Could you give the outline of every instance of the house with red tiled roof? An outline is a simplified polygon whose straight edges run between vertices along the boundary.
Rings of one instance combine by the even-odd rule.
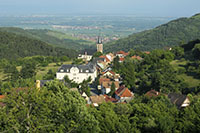
[[[103,78],[104,77],[111,79],[115,81],[119,81],[120,79],[120,75],[115,73],[116,72],[110,71],[112,70],[109,70],[105,71],[101,73]]]
[[[153,97],[156,97],[160,95],[161,95],[161,93],[157,91],[153,90],[148,91],[145,95],[147,97],[151,97],[149,98]]]
[[[146,54],[150,54],[150,52],[148,51],[143,52]]]
[[[139,56],[134,55],[134,56],[131,57],[131,59],[141,60],[143,59]]]
[[[5,95],[0,95],[0,100],[5,98]]]
[[[115,91],[115,99],[117,99],[121,102],[128,102],[132,100],[134,96],[134,94],[127,88],[123,86],[120,87],[120,88]]]
[[[4,107],[5,105],[2,101],[5,97],[5,95],[0,95],[0,107]]]
[[[90,103],[95,106],[97,106],[95,107],[100,106],[98,105],[102,103],[105,102],[104,96],[103,95],[97,96],[99,95],[95,96],[90,96]]]
[[[123,57],[119,58],[119,62],[122,63],[125,59],[126,58]]]
[[[115,72],[114,72],[110,70],[109,71],[103,72],[102,73],[103,77],[104,76],[112,77],[115,76]]]
[[[123,51],[120,51],[116,53],[116,57],[117,56],[120,58],[124,57],[123,58],[127,56],[128,55],[130,54]]]
[[[115,57],[113,53],[110,53],[106,54],[106,56],[110,61],[114,61],[113,60]]]
[[[110,97],[112,96],[104,95],[104,98],[106,102],[118,103],[117,102],[119,101],[117,99]]]
[[[105,55],[101,55],[103,56],[98,57],[104,59],[104,62],[109,63],[111,62],[111,58],[110,60],[109,57]]]
[[[119,87],[119,82],[117,81],[105,81],[103,82],[102,82],[101,86],[101,90],[102,94],[108,94],[111,90],[112,83],[116,84],[115,85],[115,89],[116,91]]]

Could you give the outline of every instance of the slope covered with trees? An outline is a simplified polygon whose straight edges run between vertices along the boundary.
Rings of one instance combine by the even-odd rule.
[[[197,14],[189,18],[182,18],[175,20],[163,25],[159,26],[154,29],[149,30],[134,34],[130,35],[129,37],[125,38],[112,42],[109,43],[105,45],[105,51],[117,51],[121,50],[128,51],[131,49],[147,50],[151,50],[157,48],[169,47],[181,44],[183,44],[196,39],[200,39],[200,14]]]
[[[92,43],[88,41],[71,37],[68,35],[64,33],[50,30],[44,29],[27,29],[25,30],[20,28],[12,27],[2,27],[1,26],[0,31],[5,31],[11,33],[13,33],[27,37],[37,39],[47,43],[53,46],[65,48],[70,49],[81,50],[87,48],[89,48]]]
[[[75,57],[77,54],[75,50],[69,50],[62,48],[58,48],[51,46],[48,44],[39,40],[33,39],[23,36],[12,33],[4,32],[0,31],[0,59],[4,58],[9,59],[15,59],[21,57],[32,56],[36,55],[53,56],[62,56]]]

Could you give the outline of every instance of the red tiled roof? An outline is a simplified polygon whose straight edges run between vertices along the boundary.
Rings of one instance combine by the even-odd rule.
[[[138,56],[135,55],[130,58],[140,60],[143,59],[139,56]]]
[[[131,92],[128,88],[122,87],[119,88],[119,89],[115,91],[115,94],[119,96],[120,97],[132,97],[133,96]]]
[[[112,82],[114,81],[104,81],[103,83],[102,81],[102,86],[105,88],[111,88],[112,83],[116,84],[115,85],[115,88],[119,88],[119,82],[117,81]]]
[[[115,75],[115,72],[111,71],[105,71],[107,72],[102,72],[103,75],[107,73],[108,72],[109,72],[113,75]]]
[[[102,58],[106,59],[106,62],[110,62],[111,61],[107,58],[108,57],[103,55],[98,58]]]
[[[126,59],[124,58],[119,58],[119,61],[124,61]]]
[[[160,95],[160,93],[159,92],[154,90],[151,90],[149,91],[144,95],[150,97],[155,97]]]
[[[91,101],[92,103],[96,103],[99,104],[104,102],[105,100],[103,95],[99,95],[101,96],[90,96]]]
[[[109,81],[111,80],[108,78],[100,78],[99,81],[100,84],[102,84],[102,82]]]
[[[150,52],[148,51],[146,51],[143,53],[150,54]]]
[[[126,56],[130,53],[127,53],[123,51],[120,51],[115,54],[122,54]]]
[[[104,95],[105,101],[108,102],[117,102],[118,100],[107,95]]]
[[[0,99],[4,99],[5,97],[5,95],[0,95]]]
[[[0,102],[0,107],[4,107],[6,105],[2,102]],[[5,98],[5,95],[0,95],[0,100]]]

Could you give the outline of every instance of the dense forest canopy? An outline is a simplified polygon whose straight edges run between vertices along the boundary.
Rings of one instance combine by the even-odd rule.
[[[92,47],[89,45],[93,43],[92,42],[80,39],[73,37],[70,36],[64,33],[56,31],[45,29],[25,29],[14,27],[2,27],[1,26],[0,31],[5,31],[10,33],[14,33],[18,35],[20,35],[31,38],[35,39],[40,40],[49,44],[56,47],[60,47],[68,49],[81,50]]]
[[[12,33],[4,32],[0,31],[0,59],[4,58],[9,59],[15,59],[21,57],[32,56],[36,55],[53,56],[65,56],[72,57],[72,58],[77,56],[77,52],[75,50],[60,48],[55,47],[51,46],[48,44],[39,40],[33,39],[23,36]]]
[[[189,18],[182,18],[175,20],[172,21],[166,24],[164,24],[153,29],[134,34],[130,35],[129,37],[125,38],[112,42],[109,43],[105,45],[105,51],[117,51],[121,50],[128,51],[131,49],[148,50],[152,50],[156,48],[171,47],[175,45],[183,44],[196,39],[200,39],[200,14],[197,14]]]

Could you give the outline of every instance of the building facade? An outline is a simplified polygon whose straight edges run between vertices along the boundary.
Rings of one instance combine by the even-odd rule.
[[[65,76],[68,76],[70,80],[72,80],[77,83],[81,83],[83,80],[87,80],[90,76],[93,82],[97,76],[97,72],[96,65],[90,62],[86,65],[62,65],[58,70],[56,74],[56,78],[60,80],[63,80]]]

